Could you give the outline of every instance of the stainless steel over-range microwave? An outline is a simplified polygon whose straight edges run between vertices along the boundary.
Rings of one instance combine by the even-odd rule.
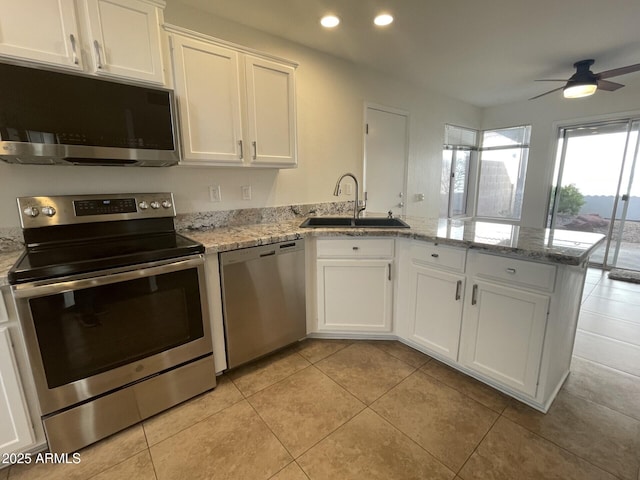
[[[8,163],[42,164],[153,166],[168,166],[176,164],[179,159],[176,137],[173,95],[171,90],[124,84],[80,75],[59,73],[47,70],[0,63],[0,158]]]

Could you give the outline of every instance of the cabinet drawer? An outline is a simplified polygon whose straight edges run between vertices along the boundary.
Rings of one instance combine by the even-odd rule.
[[[394,255],[394,239],[349,238],[338,238],[334,239],[319,239],[317,242],[317,257],[331,257],[335,258],[348,257],[359,257],[392,258]]]
[[[547,291],[553,291],[555,282],[556,267],[551,265],[486,254],[474,253],[470,262],[473,262],[473,271],[477,276],[492,279],[511,284],[534,288]]]
[[[413,263],[420,265],[435,267],[464,273],[466,260],[466,249],[462,249],[434,244],[429,242],[413,242],[410,251],[410,255]]]

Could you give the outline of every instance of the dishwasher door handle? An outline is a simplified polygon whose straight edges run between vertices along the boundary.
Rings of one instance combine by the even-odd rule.
[[[273,250],[268,252],[260,254],[260,257],[266,257],[275,255],[275,250]]]

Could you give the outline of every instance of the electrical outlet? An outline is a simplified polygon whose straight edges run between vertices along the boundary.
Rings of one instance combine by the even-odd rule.
[[[221,202],[222,198],[221,197],[221,192],[220,185],[213,185],[209,187],[210,202]]]
[[[345,195],[352,195],[353,189],[353,185],[348,183],[345,186]]]
[[[421,193],[417,193],[416,195],[415,193],[415,201],[417,202],[426,200],[425,199],[425,194]]]
[[[243,201],[244,200],[251,200],[252,196],[252,194],[251,185],[243,185],[245,186],[241,186],[241,192]]]

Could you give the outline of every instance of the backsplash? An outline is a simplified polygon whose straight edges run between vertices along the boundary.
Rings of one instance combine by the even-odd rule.
[[[175,220],[175,226],[178,231],[200,230],[230,226],[248,225],[270,223],[276,223],[297,218],[303,219],[310,215],[347,215],[353,212],[353,202],[333,202],[312,204],[294,205],[275,207],[257,208],[178,214]]]
[[[178,214],[175,220],[176,229],[180,231],[201,230],[230,226],[270,223],[276,223],[297,218],[304,218],[310,215],[347,215],[353,212],[353,202],[346,202],[332,202],[312,204],[305,204],[274,207],[244,209]],[[20,250],[24,247],[22,230],[17,227],[0,228],[0,253],[9,252]]]

